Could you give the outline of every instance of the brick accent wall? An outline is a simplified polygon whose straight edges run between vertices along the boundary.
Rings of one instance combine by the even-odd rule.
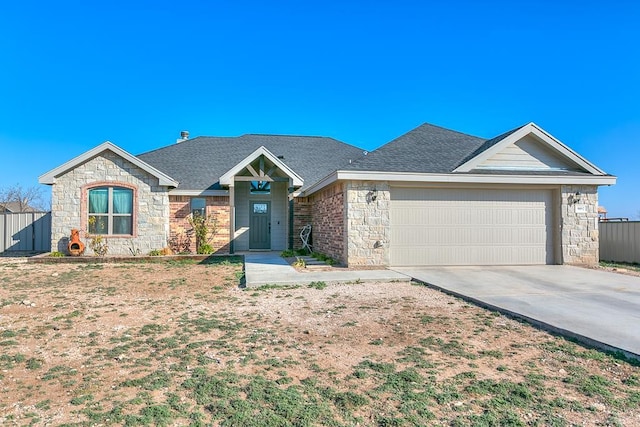
[[[587,186],[572,185],[561,187],[561,232],[562,262],[566,264],[587,265],[596,265],[599,261],[599,238],[597,209],[598,205],[597,186]],[[573,203],[573,198],[576,192],[581,192],[580,202]]]
[[[312,224],[312,203],[310,198],[304,197],[298,197],[293,199],[293,249],[302,249],[302,241],[300,237],[300,233],[303,227],[309,224]]]
[[[158,186],[158,179],[108,150],[58,177],[52,189],[52,250],[66,252],[71,229],[80,229],[82,242],[88,243],[86,236],[88,216],[86,198],[86,190],[96,185],[115,186],[123,186],[134,189],[133,236],[106,236],[108,247],[108,255],[129,255],[131,250],[139,250],[143,255],[154,249],[159,249],[165,246],[169,233],[169,200],[166,186]],[[92,251],[88,246],[84,254],[91,255]]]
[[[195,253],[197,248],[195,236],[191,231],[191,226],[189,223],[188,218],[191,213],[191,196],[175,196],[169,195],[170,215],[170,239],[183,242],[190,252]],[[212,216],[216,219],[217,230],[211,243],[215,253],[228,253],[229,249],[230,235],[229,231],[230,227],[230,216],[229,197],[225,196],[208,196],[203,198],[206,200],[206,214],[208,217]]]
[[[345,217],[345,204],[344,183],[337,183],[311,196],[312,206],[312,222],[313,250],[320,253],[327,255],[344,264],[347,263],[345,238],[346,240]]]

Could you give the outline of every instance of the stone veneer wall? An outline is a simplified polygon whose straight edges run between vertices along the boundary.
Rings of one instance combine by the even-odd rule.
[[[597,186],[566,185],[561,187],[561,209],[562,215],[561,224],[562,232],[561,236],[562,262],[566,264],[593,265],[599,263],[599,244],[598,215],[597,211],[598,203]],[[572,196],[579,191],[582,197],[578,203],[572,203]]]
[[[189,251],[195,253],[197,249],[195,235],[190,232],[191,226],[188,221],[188,217],[191,213],[191,196],[177,196],[169,195],[170,211],[170,238],[175,241],[185,241]],[[215,253],[228,253],[230,240],[230,217],[229,196],[205,196],[206,206],[206,212],[207,216],[213,215],[216,221],[217,229],[211,243]]]
[[[306,197],[297,197],[293,199],[293,249],[302,249],[302,242],[300,235],[302,228],[307,225],[312,223],[312,203],[310,198]]]
[[[389,265],[390,217],[390,188],[387,182],[350,181],[346,185],[347,201],[348,205],[347,216],[348,250],[348,266],[385,266]],[[375,195],[375,200],[372,199],[371,195]]]
[[[342,263],[347,263],[345,247],[345,214],[344,183],[337,183],[311,196],[312,202],[312,226],[313,250],[331,257]]]
[[[103,185],[122,185],[134,189],[134,236],[106,236],[109,250],[107,255],[129,255],[131,249],[137,249],[144,255],[151,250],[163,248],[166,244],[169,236],[169,199],[166,187],[158,185],[158,179],[112,152],[106,151],[56,178],[52,191],[52,249],[66,253],[71,229],[80,229],[82,240],[87,246],[85,254],[92,254],[85,236],[87,228],[87,190],[92,184]]]

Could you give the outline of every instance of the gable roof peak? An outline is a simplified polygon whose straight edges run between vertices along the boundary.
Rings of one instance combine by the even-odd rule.
[[[169,176],[152,166],[109,141],[106,141],[101,144],[89,150],[61,165],[40,176],[38,181],[42,184],[55,184],[57,177],[63,174],[81,164],[106,151],[110,151],[138,167],[151,175],[159,179],[159,185],[173,187],[177,187],[179,183]]]
[[[605,175],[605,172],[601,170],[533,122],[531,122],[486,141],[458,165],[452,172],[469,172],[473,170],[484,161],[509,145],[516,143],[529,135],[533,135],[543,146],[547,147],[585,171],[594,175]]]

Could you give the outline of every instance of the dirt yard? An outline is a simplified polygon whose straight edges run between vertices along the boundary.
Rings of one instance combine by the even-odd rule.
[[[415,425],[494,426],[640,425],[640,367],[575,344],[423,286],[405,283],[356,283],[239,290],[242,266],[238,259],[202,263],[186,262],[111,264],[31,264],[22,259],[0,258],[0,425],[162,425],[295,426],[318,425],[349,426],[410,426]]]

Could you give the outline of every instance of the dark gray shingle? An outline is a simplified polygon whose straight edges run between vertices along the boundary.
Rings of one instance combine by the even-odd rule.
[[[136,156],[179,182],[179,188],[185,190],[211,190],[220,189],[219,178],[230,169],[262,145],[276,156],[285,156],[281,160],[304,179],[304,187],[311,185],[338,169],[363,156],[363,149],[326,137],[245,134],[239,137],[198,137],[142,154]]]
[[[370,153],[365,157],[347,166],[347,170],[366,170],[388,172],[448,173],[453,171],[462,161],[473,153],[488,140],[425,123]]]

